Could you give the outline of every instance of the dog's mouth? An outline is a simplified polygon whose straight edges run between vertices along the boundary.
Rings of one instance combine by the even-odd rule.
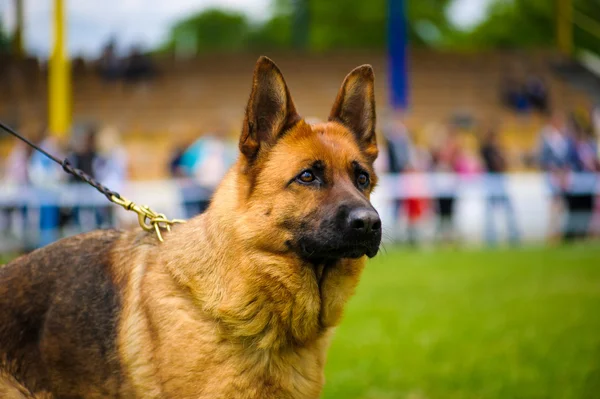
[[[379,251],[380,240],[371,242],[341,243],[339,245],[318,243],[313,243],[306,241],[300,241],[299,250],[302,257],[310,261],[320,260],[324,260],[328,261],[346,258],[357,259],[365,255],[372,259]]]

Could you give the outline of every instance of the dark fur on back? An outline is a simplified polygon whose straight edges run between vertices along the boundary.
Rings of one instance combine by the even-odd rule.
[[[119,383],[119,363],[116,350],[116,338],[121,299],[119,291],[112,281],[109,269],[109,250],[122,233],[113,230],[86,234],[66,239],[22,257],[5,266],[0,266],[0,372],[10,373],[25,387],[32,392],[47,391],[61,397],[79,397],[87,393],[110,396],[117,392]]]

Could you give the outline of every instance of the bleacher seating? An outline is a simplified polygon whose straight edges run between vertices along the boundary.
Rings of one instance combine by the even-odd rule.
[[[208,132],[224,135],[238,134],[250,86],[252,69],[257,56],[253,54],[204,56],[190,60],[156,59],[159,74],[153,81],[129,85],[118,82],[109,84],[102,81],[92,66],[80,65],[73,69],[73,109],[75,121],[92,121],[117,126],[123,133],[124,144],[132,150],[132,177],[136,179],[162,178],[167,172],[166,164],[174,145]],[[430,50],[413,50],[410,59],[410,111],[407,115],[407,125],[418,135],[428,123],[444,122],[457,113],[466,115],[481,123],[500,121],[505,144],[512,153],[532,148],[544,119],[538,116],[520,117],[503,108],[499,100],[499,90],[502,78],[508,69],[524,73],[532,72],[544,78],[549,87],[553,107],[566,109],[589,104],[588,96],[571,87],[552,72],[551,64],[561,58],[551,51],[539,51],[523,53],[495,51],[484,53],[435,52]],[[270,54],[283,71],[299,111],[306,117],[325,118],[345,74],[358,65],[371,62],[376,72],[376,93],[380,116],[384,115],[388,96],[387,67],[385,54],[363,53],[341,53],[337,54]],[[0,118],[12,121],[43,120],[47,112],[46,67],[29,60],[21,68],[13,62],[0,69]],[[0,157],[11,145],[0,141]]]

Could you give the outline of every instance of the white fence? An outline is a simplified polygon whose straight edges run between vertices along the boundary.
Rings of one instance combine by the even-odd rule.
[[[493,222],[498,237],[506,239],[509,235],[508,212],[512,211],[517,228],[520,242],[541,242],[565,229],[567,222],[567,212],[557,205],[565,191],[558,188],[554,179],[542,173],[520,173],[503,175],[476,175],[468,177],[461,177],[454,175],[420,175],[384,176],[372,200],[388,229],[388,236],[395,240],[406,240],[407,219],[400,217],[398,221],[395,217],[396,199],[403,199],[420,196],[431,199],[426,215],[418,224],[421,242],[435,240],[439,222],[436,216],[435,198],[442,196],[451,196],[455,197],[453,225],[459,240],[473,245],[485,241],[488,225]],[[565,176],[567,193],[574,195],[600,194],[599,176],[591,174]],[[505,206],[490,206],[490,196],[502,197],[506,195],[512,209],[507,210]],[[597,207],[596,211],[583,216],[589,222],[590,230],[596,227],[598,212]],[[596,208],[600,202],[596,200]]]
[[[436,197],[454,197],[454,213],[452,227],[461,241],[474,244],[482,242],[493,220],[497,237],[507,237],[509,227],[505,216],[507,209],[503,206],[490,206],[489,196],[509,198],[520,241],[539,242],[544,240],[564,223],[564,219],[552,206],[559,191],[550,177],[540,173],[520,174],[502,175],[474,175],[465,177],[449,174],[410,174],[381,176],[379,185],[373,195],[372,202],[381,215],[387,240],[405,240],[408,225],[417,230],[419,241],[435,240],[439,220],[436,209]],[[44,245],[62,236],[109,225],[120,227],[136,223],[136,216],[110,204],[102,194],[82,184],[41,187],[0,186],[0,251]],[[210,196],[210,191],[185,180],[166,180],[168,181],[131,182],[118,191],[124,196],[141,204],[146,204],[172,218],[187,218],[200,211]],[[567,177],[568,193],[600,195],[600,175],[580,174]],[[405,202],[420,197],[424,212],[419,218],[409,219]],[[70,210],[70,220],[62,224],[57,215],[57,209]],[[594,229],[593,214],[586,215]],[[48,218],[48,210],[54,213]],[[115,211],[107,212],[112,206]]]

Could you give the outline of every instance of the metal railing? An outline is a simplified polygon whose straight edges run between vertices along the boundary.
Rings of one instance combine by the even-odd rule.
[[[486,233],[485,221],[500,205],[513,215],[524,241],[542,241],[562,228],[552,226],[552,219],[556,217],[555,203],[561,200],[568,209],[570,198],[586,197],[593,199],[600,194],[600,174],[570,174],[559,177],[538,173],[500,175],[478,174],[463,176],[452,174],[418,174],[382,175],[371,200],[380,213],[389,240],[403,240],[401,231],[411,225],[424,225],[423,230],[434,230],[440,219],[440,200],[451,199],[453,209],[453,223],[464,241],[479,242]],[[0,185],[0,251],[31,249],[47,244],[61,237],[99,228],[114,227],[126,227],[137,228],[136,216],[113,205],[91,187],[80,184],[59,185],[44,187]],[[147,182],[132,182],[118,190],[126,196],[143,200],[154,209],[176,218],[189,218],[201,212],[208,206],[212,189],[201,186],[190,180],[167,180]],[[592,224],[594,210],[593,205],[586,217]]]

